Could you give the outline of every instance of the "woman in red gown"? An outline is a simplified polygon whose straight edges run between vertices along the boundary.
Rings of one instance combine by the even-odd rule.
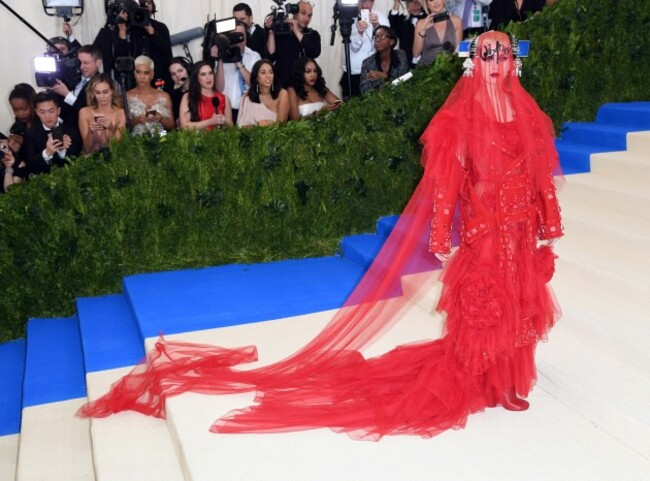
[[[160,340],[145,362],[116,384],[108,394],[82,408],[79,415],[100,417],[128,409],[164,418],[166,397],[189,391],[218,394],[257,390],[256,405],[230,413],[213,424],[213,432],[274,432],[327,427],[359,439],[376,440],[387,434],[412,434],[429,437],[451,428],[464,427],[468,415],[498,404],[509,410],[524,410],[529,406],[525,398],[535,381],[534,350],[560,315],[548,283],[553,274],[554,255],[548,244],[563,234],[553,176],[560,173],[552,124],[521,86],[509,37],[496,31],[480,35],[466,72],[422,135],[424,175],[393,231],[375,261],[336,316],[317,337],[291,356],[274,364],[246,370],[232,367],[257,359],[255,346],[234,349]],[[448,313],[443,337],[398,347],[377,358],[365,359],[360,351],[395,323],[420,293],[406,295],[400,291],[402,275],[435,269],[435,256],[447,262],[441,276],[444,286],[437,309]],[[456,206],[460,205],[461,245],[450,258],[452,221]]]

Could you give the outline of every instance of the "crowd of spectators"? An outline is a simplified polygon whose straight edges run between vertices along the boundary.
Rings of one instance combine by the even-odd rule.
[[[321,34],[309,27],[315,6],[306,0],[294,4],[295,12],[278,27],[276,18],[267,15],[262,26],[255,23],[250,6],[239,2],[232,8],[236,22],[233,32],[215,34],[204,47],[204,59],[194,64],[186,57],[172,57],[170,34],[164,23],[155,20],[156,6],[154,0],[121,0],[122,9],[98,33],[92,44],[80,45],[68,23],[63,24],[64,37],[56,37],[50,40],[52,51],[77,57],[79,74],[74,81],[57,80],[38,94],[30,84],[17,84],[8,96],[15,118],[8,135],[0,134],[0,165],[3,180],[2,191],[35,175],[65,164],[69,157],[101,151],[125,133],[161,135],[174,128],[211,130],[216,128],[260,126],[300,119],[338,108],[343,101],[327,87],[317,59],[321,53]],[[343,57],[341,85],[344,100],[375,90],[420,66],[430,65],[441,52],[453,53],[462,39],[513,21],[522,21],[554,0],[405,0],[395,0],[390,12],[374,10],[374,0],[358,0],[359,16],[353,20],[349,51],[349,74]],[[149,12],[147,22],[137,25],[129,19],[129,5]]]

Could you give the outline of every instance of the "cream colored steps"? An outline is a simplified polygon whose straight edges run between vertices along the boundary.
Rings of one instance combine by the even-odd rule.
[[[650,155],[650,131],[645,131],[641,132],[632,132],[627,134],[627,150],[630,152],[636,152],[641,153],[646,155]]]
[[[245,434],[211,434],[207,429],[219,417],[232,410],[251,405],[253,394],[214,396],[187,393],[167,401],[168,421],[179,451],[187,479],[195,481],[263,479],[267,481],[306,480],[310,481],[400,479],[418,480],[443,479],[450,481],[477,479],[492,481],[507,479],[545,480],[560,479],[567,481],[626,479],[642,480],[650,469],[650,462],[541,389],[537,389],[529,398],[535,408],[523,413],[513,413],[497,408],[470,417],[466,430],[448,432],[429,440],[406,436],[387,437],[378,443],[353,441],[346,436],[324,429],[301,432],[267,435]],[[282,358],[313,337],[332,316],[333,310],[306,316],[180,335],[170,338],[228,346],[256,344],[264,363]],[[396,345],[436,336],[441,327],[436,319],[418,307],[412,305],[405,314],[404,320],[367,351],[368,355],[379,354]]]
[[[588,221],[584,221],[566,217],[563,221],[565,228],[565,235],[557,244],[555,251],[562,257],[600,267],[627,278],[641,285],[650,285],[650,258],[647,254],[650,249],[650,235],[646,236],[618,230],[608,225],[596,225]]]
[[[85,397],[71,400],[23,408],[22,415],[20,441],[15,481],[95,481],[94,468],[92,458],[92,445],[89,430],[89,420],[77,418],[73,415],[85,401]]]
[[[558,195],[562,209],[562,219],[575,219],[596,224],[609,226],[621,231],[626,231],[643,235],[650,235],[650,211],[647,207],[647,200],[620,192],[605,192],[597,187],[588,184],[573,182],[573,176],[568,176],[566,185],[563,186]]]
[[[180,464],[165,420],[147,416],[129,411],[116,414],[106,418],[97,418],[89,420],[93,446],[93,458],[98,481],[184,481]],[[131,368],[116,369],[87,374],[86,378],[89,399],[95,399],[100,395],[106,393],[111,385],[129,372]]]
[[[14,435],[0,436],[0,480],[13,481],[15,480],[15,475],[17,463],[19,443],[19,435]]]

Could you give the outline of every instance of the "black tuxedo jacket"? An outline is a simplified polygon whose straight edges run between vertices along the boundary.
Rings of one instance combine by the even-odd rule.
[[[87,106],[86,88],[85,87],[80,92],[76,100],[73,105],[68,105],[62,98],[60,102],[61,110],[61,116],[66,126],[73,126],[78,129],[78,118],[79,112],[83,107]],[[74,90],[76,85],[71,88]]]
[[[405,52],[407,56],[408,64],[412,66],[413,54],[413,47],[415,31],[415,28],[409,16],[401,14],[392,14],[390,12],[388,17],[391,29],[397,34],[399,41],[399,48]],[[426,14],[423,13],[419,18],[425,18]]]
[[[49,163],[44,160],[42,153],[46,146],[49,132],[40,124],[25,131],[24,138],[24,144],[26,147],[25,156],[28,172],[32,174],[46,173],[50,171],[52,165],[61,166],[65,165],[69,157],[77,156],[81,151],[83,145],[81,137],[76,127],[68,125],[62,124],[64,135],[70,136],[72,143],[66,152],[66,156],[62,160],[56,152]]]

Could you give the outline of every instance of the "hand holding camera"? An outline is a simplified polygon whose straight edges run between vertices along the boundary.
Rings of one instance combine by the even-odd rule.
[[[52,91],[65,98],[70,92],[69,88],[60,80],[56,78],[56,82],[51,88],[50,86],[49,90]]]

